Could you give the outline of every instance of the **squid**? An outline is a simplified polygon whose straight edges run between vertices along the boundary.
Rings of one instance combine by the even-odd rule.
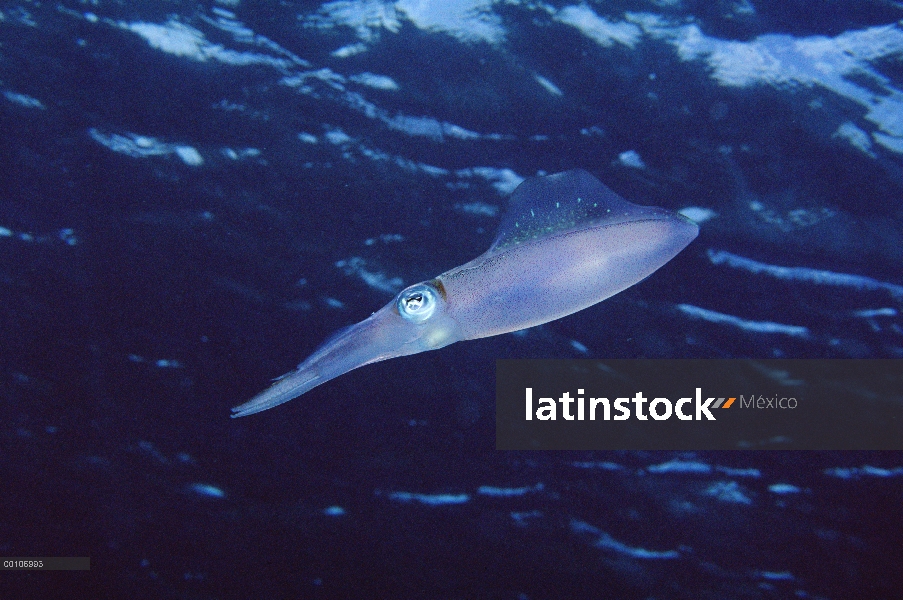
[[[485,253],[430,280],[405,288],[387,305],[364,320],[334,334],[293,371],[275,380],[269,388],[232,410],[232,417],[243,417],[275,407],[358,367],[397,357],[438,349],[453,343],[509,333],[556,320],[598,303],[645,279],[677,255],[698,235],[698,225],[680,214],[662,208],[642,206],[628,202],[583,169],[524,180],[513,193],[495,241]]]

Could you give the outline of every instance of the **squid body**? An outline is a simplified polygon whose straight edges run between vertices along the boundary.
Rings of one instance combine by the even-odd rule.
[[[338,332],[291,372],[274,381],[273,385],[246,403],[232,409],[234,417],[246,416],[277,406],[355,368],[383,360],[441,348],[455,342],[509,333],[555,320],[592,306],[643,280],[674,257],[698,235],[697,224],[670,210],[632,204],[613,192],[585,170],[576,170],[525,180],[514,192],[496,240],[486,253],[435,278],[403,289],[390,303],[365,320]]]

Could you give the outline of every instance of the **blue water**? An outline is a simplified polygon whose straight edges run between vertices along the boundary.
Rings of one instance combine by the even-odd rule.
[[[572,3],[471,0],[444,2],[25,2],[0,7],[0,556],[91,556],[91,573],[3,573],[1,597],[293,598],[297,597],[470,598],[899,598],[903,457],[896,453],[505,453],[494,451],[494,361],[498,358],[758,357],[903,358],[903,7],[897,2],[694,2],[675,0]],[[302,399],[250,418],[231,421],[228,411],[292,368],[330,334],[384,306],[400,288],[462,264],[489,248],[509,193],[524,177],[584,167],[630,201],[677,209],[700,222],[700,238],[654,276],[598,306],[542,327],[366,367],[313,390]]]

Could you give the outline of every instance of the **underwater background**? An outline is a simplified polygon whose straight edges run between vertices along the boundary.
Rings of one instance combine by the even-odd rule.
[[[91,556],[90,572],[0,572],[0,597],[263,598],[903,598],[903,456],[896,452],[747,452],[499,452],[495,447],[495,359],[505,358],[903,358],[903,3],[891,1],[640,0],[603,2],[491,0],[129,2],[17,0],[0,6],[0,556]],[[549,325],[360,368],[260,416],[231,420],[228,412],[305,358],[333,331],[367,317],[404,287],[466,262],[490,247],[510,193],[524,177],[583,167],[630,201],[676,209],[700,223],[699,238],[652,277],[601,304]]]

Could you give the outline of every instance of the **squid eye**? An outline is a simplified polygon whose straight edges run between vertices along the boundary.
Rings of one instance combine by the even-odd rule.
[[[408,320],[417,323],[425,322],[436,310],[438,303],[437,291],[427,284],[417,284],[405,290],[399,295],[397,303],[397,309],[401,316]]]

